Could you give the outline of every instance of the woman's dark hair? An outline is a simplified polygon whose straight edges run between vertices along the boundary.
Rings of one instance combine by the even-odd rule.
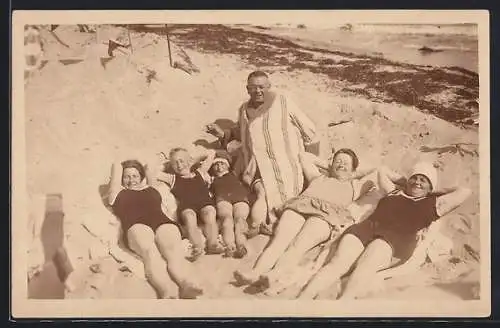
[[[336,156],[343,153],[348,155],[352,158],[352,162],[353,170],[356,170],[359,165],[359,160],[355,152],[352,150],[348,148],[344,148],[337,150],[334,154],[332,158],[332,164]]]
[[[127,168],[135,168],[138,172],[141,178],[141,182],[145,177],[145,169],[144,167],[139,161],[135,160],[127,160],[123,162],[122,163],[122,167],[124,171]]]

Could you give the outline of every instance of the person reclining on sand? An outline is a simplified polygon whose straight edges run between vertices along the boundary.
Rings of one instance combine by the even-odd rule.
[[[299,155],[304,174],[309,184],[306,190],[297,197],[291,199],[285,205],[274,236],[251,270],[247,271],[238,270],[234,272],[235,279],[241,284],[246,284],[261,280],[266,288],[279,279],[280,274],[298,265],[300,261],[307,251],[319,244],[326,241],[343,228],[354,223],[348,209],[349,205],[373,188],[375,184],[370,181],[362,182],[362,178],[375,170],[356,172],[359,162],[358,158],[352,150],[344,148],[336,151],[328,168],[329,177],[320,173],[318,166],[325,166],[322,160],[312,154],[304,152]]]
[[[154,180],[143,165],[138,160],[127,160],[113,163],[110,184],[109,202],[115,215],[119,218],[125,236],[124,241],[126,246],[139,256],[143,261],[146,277],[157,293],[159,298],[172,298],[172,291],[167,290],[169,275],[179,287],[179,298],[195,298],[204,291],[194,282],[194,277],[188,262],[184,259],[181,241],[181,235],[178,226],[165,215],[161,206],[162,199],[160,193],[150,185]]]
[[[303,191],[304,178],[299,163],[298,154],[304,150],[318,155],[320,144],[315,125],[293,101],[291,97],[281,92],[275,92],[271,90],[271,84],[267,74],[261,71],[254,71],[248,75],[246,88],[250,99],[242,104],[239,109],[237,125],[231,129],[223,130],[216,124],[207,125],[207,131],[220,139],[223,145],[232,140],[241,140],[241,155],[235,166],[236,173],[256,194],[256,200],[250,214],[250,237],[257,234],[262,226],[261,232],[272,234],[277,219],[276,212],[281,211],[283,204]]]
[[[384,270],[388,269],[388,277],[392,268],[396,271],[398,265],[405,263],[413,254],[417,245],[417,234],[423,229],[427,228],[434,222],[457,207],[468,198],[471,192],[468,188],[456,187],[437,191],[437,171],[431,164],[424,162],[418,162],[413,169],[407,181],[401,175],[382,167],[378,173],[380,186],[388,195],[381,199],[373,213],[365,220],[348,228],[341,238],[332,258],[309,282],[298,297],[305,299],[311,299],[316,297],[320,291],[333,285],[340,291],[340,278],[349,272],[354,265],[354,269],[340,298],[345,299],[354,299],[366,288],[366,284],[379,272],[383,275]],[[401,184],[405,186],[399,190],[395,184]],[[394,260],[398,261],[393,265]]]
[[[211,190],[215,198],[217,217],[222,227],[222,237],[226,247],[226,257],[243,258],[247,253],[247,242],[245,234],[247,227],[247,218],[250,212],[249,201],[249,190],[237,177],[230,169],[231,165],[231,158],[228,153],[219,151],[214,160],[210,171],[213,175],[211,186]]]
[[[178,203],[177,213],[181,223],[185,226],[187,235],[193,247],[190,259],[193,261],[199,258],[204,252],[203,241],[202,236],[198,227],[198,217],[203,224],[203,229],[206,239],[206,254],[220,254],[225,251],[218,241],[219,230],[216,220],[216,210],[214,206],[214,200],[210,192],[209,186],[211,179],[208,173],[213,161],[215,154],[215,150],[206,150],[205,159],[201,161],[200,165],[197,169],[193,170],[195,164],[187,149],[183,148],[173,148],[169,154],[169,163],[174,173],[172,174],[161,171],[156,173],[156,179],[167,184],[171,188],[171,192],[175,197]]]

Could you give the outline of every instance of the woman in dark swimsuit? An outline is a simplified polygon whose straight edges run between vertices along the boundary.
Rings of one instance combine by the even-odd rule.
[[[146,176],[148,172],[138,160],[128,160],[123,162],[113,163],[110,185],[109,203],[112,207],[114,214],[120,219],[125,238],[125,244],[134,252],[140,256],[144,264],[146,277],[157,292],[159,298],[172,298],[175,293],[167,289],[169,277],[179,286],[179,298],[195,298],[202,293],[201,288],[197,287],[187,261],[183,256],[181,237],[178,226],[165,215],[161,208],[162,200],[160,193],[148,184],[152,179]]]
[[[344,233],[332,258],[312,279],[298,297],[308,299],[315,298],[320,291],[335,284],[338,289],[341,277],[349,272],[354,265],[354,269],[341,296],[342,299],[355,299],[361,291],[376,273],[393,267],[393,259],[397,260],[396,266],[403,264],[411,257],[417,245],[417,233],[457,207],[469,197],[470,189],[460,187],[450,188],[440,191],[436,191],[437,179],[437,171],[431,164],[422,162],[415,165],[410,176],[407,181],[400,175],[385,168],[379,170],[379,185],[388,195],[381,199],[374,212],[365,220],[348,228]],[[397,190],[395,183],[401,184],[405,187]]]

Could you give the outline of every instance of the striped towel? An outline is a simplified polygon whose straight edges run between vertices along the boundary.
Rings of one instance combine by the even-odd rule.
[[[239,116],[239,124],[242,146],[242,162],[241,168],[242,180],[251,185],[255,178],[258,167],[266,192],[269,209],[280,209],[287,200],[301,193],[304,185],[303,173],[299,160],[299,152],[303,152],[307,145],[317,142],[315,125],[298,107],[290,98],[281,93],[270,92],[261,108],[256,111],[263,113],[250,119],[247,112],[247,102],[240,107]]]

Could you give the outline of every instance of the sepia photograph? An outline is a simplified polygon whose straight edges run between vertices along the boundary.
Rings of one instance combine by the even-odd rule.
[[[16,11],[13,16],[12,55],[13,88],[12,127],[12,285],[11,296],[13,317],[256,317],[285,316],[289,317],[486,316],[490,315],[489,56],[488,11],[317,11],[71,11]]]

